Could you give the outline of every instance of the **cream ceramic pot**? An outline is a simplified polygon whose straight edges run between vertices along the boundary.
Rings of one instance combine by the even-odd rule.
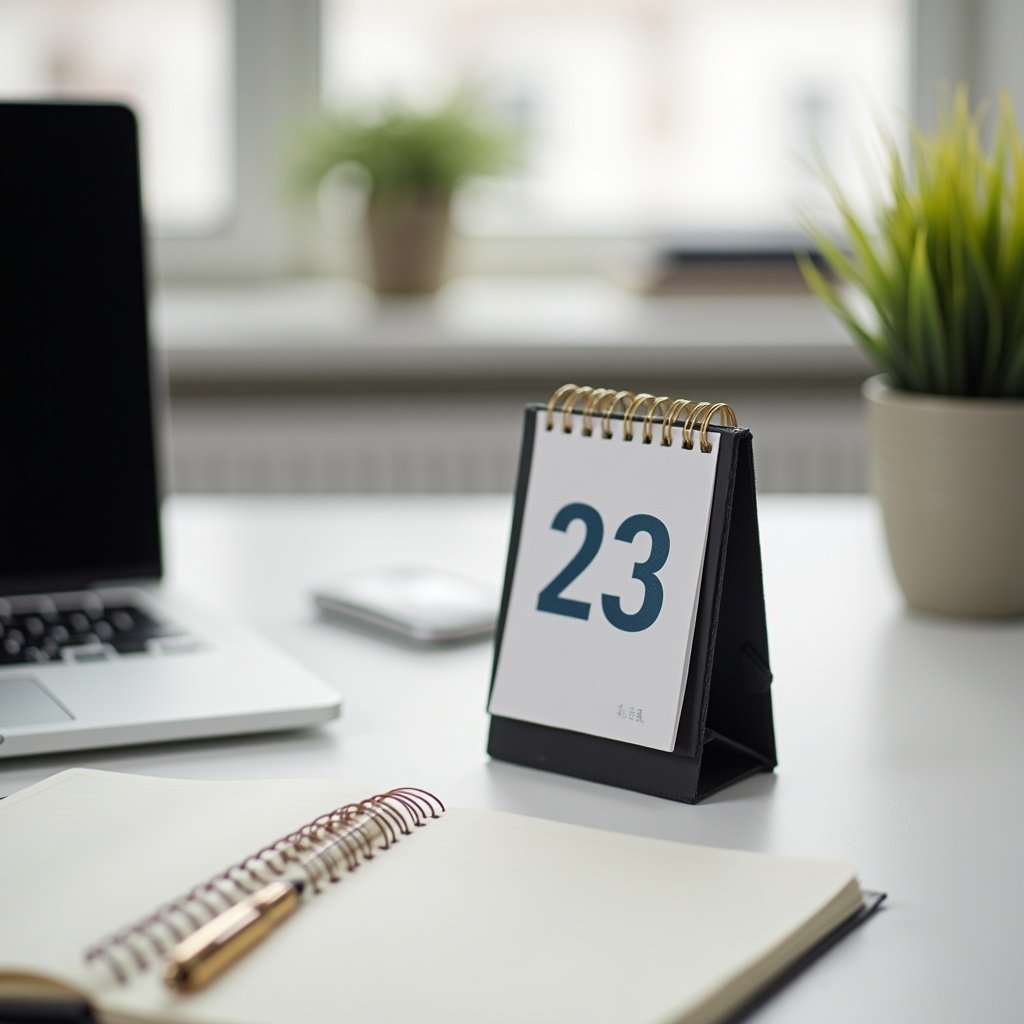
[[[1024,400],[952,398],[893,390],[882,377],[873,377],[862,386],[867,408],[869,481],[881,504],[893,570],[910,606],[925,611],[964,616],[1024,616]]]

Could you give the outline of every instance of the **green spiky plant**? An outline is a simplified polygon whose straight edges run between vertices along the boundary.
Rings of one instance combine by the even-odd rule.
[[[1001,98],[990,146],[983,145],[984,109],[971,110],[966,89],[960,87],[943,107],[939,130],[931,137],[917,130],[912,137],[910,161],[904,160],[892,139],[887,142],[886,198],[872,217],[859,217],[833,176],[825,169],[822,176],[840,217],[845,238],[838,243],[827,231],[808,220],[804,224],[835,279],[830,279],[805,258],[800,262],[808,286],[838,316],[896,389],[952,396],[1024,398],[1024,151],[1010,100]],[[871,312],[865,316],[849,289],[866,299]]]

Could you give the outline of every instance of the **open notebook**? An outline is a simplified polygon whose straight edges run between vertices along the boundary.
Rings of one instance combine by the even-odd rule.
[[[367,794],[335,781],[195,782],[75,769],[61,773],[0,802],[0,878],[7,880],[0,930],[0,1001],[67,991],[87,998],[102,1021],[278,1022],[326,1020],[488,1022],[535,1020],[606,1022],[719,1021],[733,1014],[811,951],[864,915],[866,904],[851,866],[730,851],[641,838],[495,812],[449,809],[304,903],[274,932],[203,991],[179,995],[164,988],[158,968],[131,969],[127,983],[118,983],[102,962],[85,963],[83,952],[308,820]]]

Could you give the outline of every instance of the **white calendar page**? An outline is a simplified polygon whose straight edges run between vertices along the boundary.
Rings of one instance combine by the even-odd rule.
[[[623,439],[621,421],[612,439],[602,437],[598,421],[590,438],[580,434],[580,415],[574,416],[571,433],[564,433],[559,415],[552,431],[545,430],[545,413],[538,410],[532,458],[512,586],[489,709],[493,714],[666,750],[673,750],[687,677],[718,457],[718,435],[709,434],[712,453],[682,449],[678,429],[672,447],[662,446],[658,427],[652,444],[643,444],[640,424],[631,442]]]

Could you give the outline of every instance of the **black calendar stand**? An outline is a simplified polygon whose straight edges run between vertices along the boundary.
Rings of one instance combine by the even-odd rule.
[[[753,468],[752,437],[748,429],[712,426],[711,431],[719,435],[719,457],[688,679],[675,747],[671,752],[504,717],[492,716],[487,750],[493,758],[695,804],[726,786],[755,773],[772,771],[776,764],[766,624]],[[502,642],[526,498],[538,405],[527,411],[507,569],[495,649],[492,685]]]

